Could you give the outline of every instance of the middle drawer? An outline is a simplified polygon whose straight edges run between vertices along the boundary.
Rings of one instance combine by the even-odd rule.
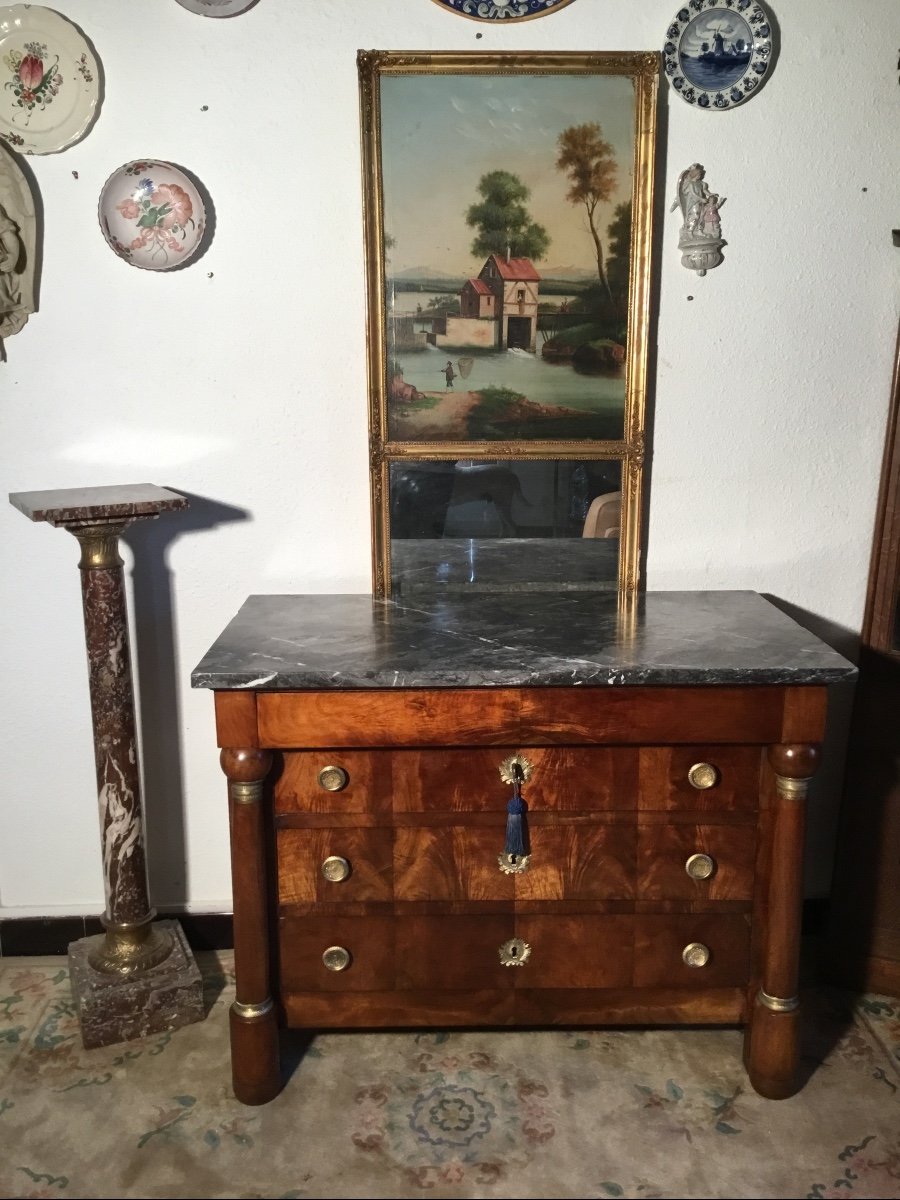
[[[399,824],[392,827],[344,828],[279,828],[277,835],[278,895],[281,905],[317,902],[416,902],[604,900],[750,901],[753,894],[756,827],[750,824],[626,819],[532,820],[529,828],[530,854],[525,871],[509,873],[501,868],[505,826],[502,816],[484,815],[477,824]]]

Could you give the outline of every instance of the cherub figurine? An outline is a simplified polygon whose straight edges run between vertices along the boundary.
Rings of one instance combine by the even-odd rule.
[[[705,236],[717,239],[721,238],[721,227],[719,215],[719,211],[726,201],[727,197],[721,197],[711,192],[702,209],[702,228]]]

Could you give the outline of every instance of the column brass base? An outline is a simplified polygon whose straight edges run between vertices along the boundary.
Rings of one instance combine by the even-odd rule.
[[[154,923],[155,911],[151,910],[143,921],[128,924],[110,922],[105,916],[102,920],[106,933],[88,955],[89,964],[96,971],[107,974],[127,975],[148,970],[162,963],[173,950],[174,943],[171,931],[164,923]]]
[[[132,961],[127,969],[97,970],[93,965],[94,960],[107,961],[104,956],[110,932],[81,939],[70,944],[68,957],[72,994],[79,1017],[83,1044],[89,1049],[169,1031],[203,1019],[205,1014],[201,976],[178,921],[168,920],[145,926],[153,930],[166,950],[164,959],[141,970],[135,969]]]

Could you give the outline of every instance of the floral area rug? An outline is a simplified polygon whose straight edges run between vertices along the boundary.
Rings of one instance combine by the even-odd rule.
[[[854,1004],[847,993],[815,990],[805,998],[804,1087],[791,1101],[765,1102],[749,1089],[741,1062],[741,1034],[730,1029],[342,1034],[284,1037],[289,1081],[278,1099],[258,1109],[241,1106],[231,1096],[227,1009],[234,995],[231,955],[198,955],[210,1005],[207,1020],[172,1033],[90,1052],[82,1049],[63,959],[0,959],[0,1196],[71,1198],[142,1197],[254,1198],[335,1197],[729,1197],[900,1198],[900,1002],[869,996]]]

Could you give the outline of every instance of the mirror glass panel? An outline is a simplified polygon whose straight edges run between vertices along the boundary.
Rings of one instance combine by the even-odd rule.
[[[619,460],[566,459],[560,460],[406,460],[389,464],[391,593],[407,596],[418,591],[616,590],[619,572],[622,466]]]

